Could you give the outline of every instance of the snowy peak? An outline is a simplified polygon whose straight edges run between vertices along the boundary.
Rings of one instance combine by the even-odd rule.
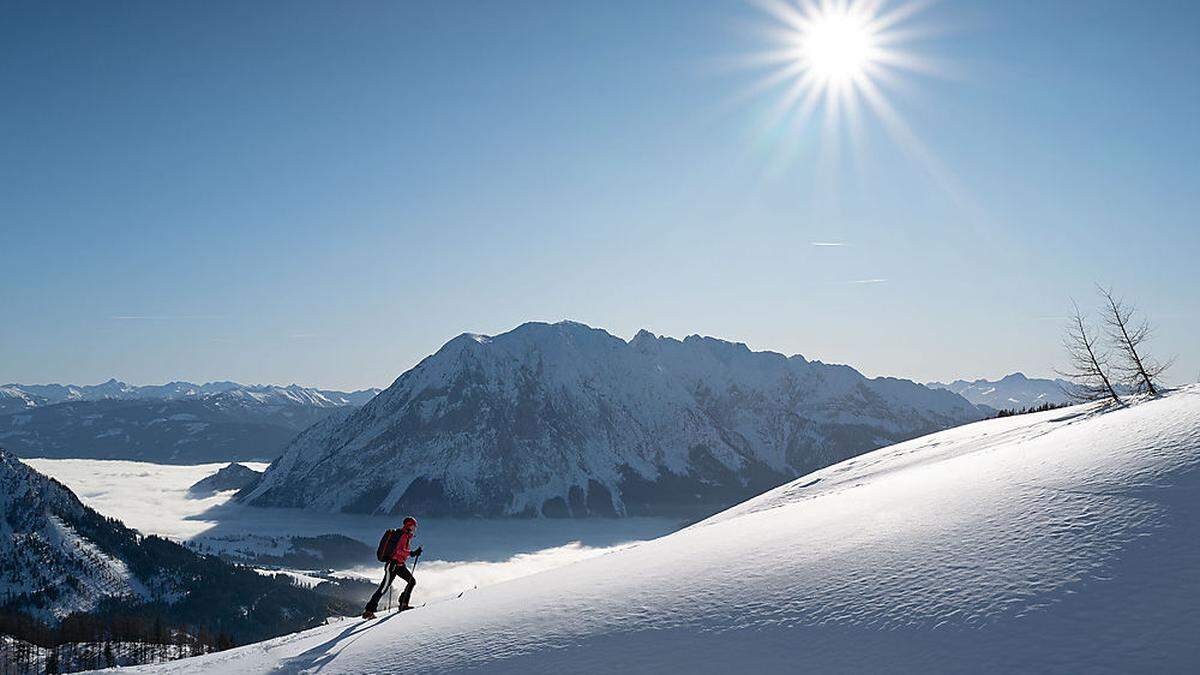
[[[745,344],[698,336],[677,340],[641,331],[629,343],[602,330],[574,322],[530,323],[491,337],[461,334],[399,378],[373,401],[345,419],[311,428],[295,440],[257,485],[241,498],[255,504],[372,512],[411,511],[424,514],[569,516],[710,511],[820,466],[895,441],[977,419],[981,414],[962,397],[900,380],[864,377],[848,366],[831,366],[769,352],[753,352]]]
[[[0,387],[0,414],[8,412],[17,412],[43,405],[47,403],[45,398],[28,393],[16,387],[8,386]]]

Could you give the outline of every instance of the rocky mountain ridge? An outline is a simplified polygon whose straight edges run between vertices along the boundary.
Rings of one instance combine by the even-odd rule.
[[[852,368],[768,352],[752,352],[745,345],[697,335],[679,340],[640,331],[630,342],[574,321],[554,324],[528,323],[498,336],[462,334],[404,374],[368,404],[345,418],[325,421],[305,431],[287,447],[258,484],[240,493],[240,500],[255,505],[303,507],[334,511],[440,515],[601,516],[706,512],[726,506],[815,469],[894,442],[981,418],[980,410],[958,395],[893,378],[866,378]]]

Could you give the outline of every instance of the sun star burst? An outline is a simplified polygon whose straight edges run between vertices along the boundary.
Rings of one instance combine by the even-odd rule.
[[[845,126],[859,128],[861,112],[865,110],[881,121],[889,135],[913,155],[927,155],[918,140],[887,99],[885,92],[906,74],[941,74],[941,66],[906,50],[906,44],[926,34],[910,20],[929,4],[919,0],[750,0],[769,15],[771,22],[760,29],[771,43],[770,49],[741,59],[742,64],[765,72],[746,94],[772,93],[763,128],[774,138],[785,138],[780,150],[790,156],[804,130],[820,114],[823,134],[825,140],[833,142]]]

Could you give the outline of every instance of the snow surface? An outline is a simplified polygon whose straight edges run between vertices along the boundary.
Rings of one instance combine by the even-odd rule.
[[[1196,671],[1200,650],[1200,387],[1190,387],[1160,399],[1113,411],[1090,405],[975,423],[882,449],[815,472],[677,533],[614,553],[366,622],[352,619],[218,654],[157,666],[153,672],[285,672],[362,673],[474,671],[536,673],[555,672],[1004,671],[1109,672]]]

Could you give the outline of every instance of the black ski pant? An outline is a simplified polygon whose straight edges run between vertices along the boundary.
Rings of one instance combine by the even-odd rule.
[[[379,586],[371,597],[365,609],[366,612],[373,613],[377,611],[379,602],[382,596],[390,587],[395,578],[399,577],[406,581],[406,586],[399,596],[398,607],[404,607],[409,605],[412,591],[416,584],[416,580],[405,564],[393,560],[386,565],[384,577]]]

